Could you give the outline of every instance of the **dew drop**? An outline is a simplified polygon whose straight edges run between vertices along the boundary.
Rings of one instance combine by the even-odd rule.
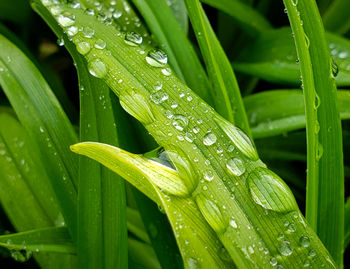
[[[309,267],[311,264],[310,260],[308,259],[306,259],[303,264],[304,267]]]
[[[153,87],[156,91],[161,90],[163,86],[162,82],[158,81],[157,81],[155,85]]]
[[[112,17],[115,19],[119,19],[122,15],[123,14],[122,11],[118,10],[116,10],[112,13]]]
[[[90,50],[91,48],[90,43],[86,42],[79,42],[76,46],[76,48],[79,53],[83,55],[87,54]]]
[[[82,32],[85,38],[92,38],[94,36],[95,32],[95,30],[89,27],[84,27]]]
[[[164,74],[162,75],[169,76],[170,76],[172,72],[170,68],[165,68],[160,71]]]
[[[91,62],[89,62],[88,67],[90,74],[98,78],[103,78],[107,73],[107,69],[105,63],[98,59],[96,59]]]
[[[229,223],[230,226],[235,229],[239,227],[238,226],[235,220],[233,219],[231,219]]]
[[[63,27],[67,27],[72,26],[75,22],[75,16],[69,13],[70,12],[65,12],[65,13],[58,15],[57,20],[59,24]]]
[[[191,133],[186,132],[185,134],[185,138],[188,142],[192,143],[195,138]]]
[[[148,64],[154,67],[163,67],[167,64],[168,58],[166,54],[161,50],[157,49],[152,49],[154,50],[149,51],[146,57],[146,60]]]
[[[270,262],[270,263],[272,266],[276,266],[278,262],[276,258],[275,257],[271,257]]]
[[[106,46],[106,42],[104,40],[100,39],[99,39],[95,42],[94,47],[101,50],[105,48]]]
[[[78,27],[73,25],[73,26],[68,27],[67,30],[67,35],[71,37],[76,35],[78,32]]]
[[[32,251],[20,250],[11,250],[11,256],[15,261],[20,262],[24,262],[28,261],[31,257],[32,255]]]
[[[160,104],[165,101],[168,100],[169,97],[167,93],[163,92],[154,92],[156,93],[152,93],[150,96],[151,101],[156,104]]]
[[[138,45],[142,44],[143,40],[142,36],[134,32],[127,32],[124,39],[125,43],[131,46],[140,46]]]
[[[201,129],[197,126],[196,125],[193,129],[193,133],[197,134],[200,130]]]
[[[228,160],[226,164],[227,169],[233,174],[237,176],[241,176],[245,172],[245,168],[244,164],[242,160],[238,158],[232,158]]]
[[[187,266],[188,269],[199,269],[200,267],[196,259],[192,258],[188,258],[186,262]]]
[[[214,175],[213,171],[208,169],[209,170],[206,170],[203,174],[205,180],[209,182],[210,182],[214,179]]]
[[[302,236],[301,238],[300,236],[299,242],[300,246],[304,247],[306,248],[310,246],[310,239],[306,236]]]
[[[183,131],[185,127],[186,128],[188,124],[188,120],[187,117],[184,116],[180,114],[175,114],[173,118],[173,120],[172,124],[177,130],[182,131]]]
[[[211,145],[215,144],[215,143],[217,140],[217,138],[215,134],[211,133],[207,133],[204,137],[203,140],[203,144],[207,146],[211,146]]]
[[[286,241],[283,241],[280,245],[278,249],[281,255],[286,256],[287,256],[291,255],[293,251],[291,247],[291,245],[289,241],[285,240]]]
[[[219,251],[219,257],[224,261],[228,261],[228,262],[232,261],[232,259],[227,250],[225,249],[227,248],[222,247]]]

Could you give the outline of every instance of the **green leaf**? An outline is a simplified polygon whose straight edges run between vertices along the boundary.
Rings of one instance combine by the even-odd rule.
[[[244,98],[244,103],[253,133],[254,138],[260,138],[273,136],[300,129],[305,128],[306,125],[305,112],[303,93],[299,90],[274,90],[272,91],[267,91],[251,95]],[[350,91],[342,90],[337,92],[340,115],[341,119],[350,119]]]
[[[50,180],[59,202],[65,220],[72,234],[75,234],[76,224],[76,197],[77,171],[77,159],[69,150],[69,145],[77,141],[75,132],[48,85],[34,65],[30,62],[26,56],[4,37],[0,34],[0,83],[9,100],[22,124],[33,139],[38,144],[45,169],[50,175]]]
[[[318,9],[315,1],[309,1],[301,0],[296,3],[289,0],[283,0],[287,9],[290,22],[294,35],[297,52],[299,59],[304,92],[306,117],[307,145],[307,183],[306,216],[312,228],[317,232],[339,267],[342,265],[344,218],[344,180],[342,142],[342,132],[337,101],[335,79],[337,72],[330,56],[328,44]]]
[[[47,227],[55,225],[60,226],[64,225],[64,220],[61,213],[48,176],[41,161],[39,151],[36,145],[28,135],[25,128],[21,126],[15,118],[1,112],[0,117],[0,200],[2,206],[14,227],[18,232]],[[44,267],[52,263],[52,268],[71,267],[74,263],[74,259],[68,256],[38,253],[35,257],[39,264]]]
[[[250,135],[250,130],[239,88],[235,76],[227,58],[205,14],[201,5],[198,0],[185,0],[191,22],[196,34],[202,53],[206,60],[206,64],[209,76],[214,89],[215,95],[214,101],[216,110],[224,117],[241,128]]]
[[[166,4],[164,0],[155,0],[151,1],[139,0],[132,0],[135,5],[143,16],[148,26],[151,30],[162,49],[167,53],[169,60],[171,66],[181,80],[194,89],[199,96],[208,102],[212,102],[212,96],[210,92],[210,86],[205,72],[192,46],[186,37],[184,32],[172,13],[170,8]]]
[[[345,212],[344,216],[345,218],[344,225],[345,223],[344,232],[344,248],[345,250],[348,246],[350,242],[350,199],[348,198],[345,204],[344,210],[345,208]]]
[[[234,70],[247,74],[261,78],[268,81],[282,84],[286,83],[296,86],[300,86],[300,69],[297,63],[297,57],[291,31],[288,27],[278,29],[264,32],[254,41],[247,45],[233,64]],[[335,79],[338,86],[350,86],[350,40],[330,33],[326,33],[327,38],[333,59],[338,64],[339,72]]]
[[[128,247],[130,263],[131,263],[129,268],[142,269],[160,269],[162,268],[156,258],[154,251],[150,245],[143,243],[133,239],[129,239],[128,242]]]
[[[272,28],[268,20],[265,19],[260,13],[250,6],[243,1],[237,0],[219,0],[221,1],[213,0],[202,0],[200,1],[220,10],[231,16],[248,34],[254,36]]]
[[[197,208],[191,199],[185,197],[181,198],[172,195],[180,194],[178,190],[184,187],[183,183],[176,171],[156,162],[134,154],[129,153],[115,147],[98,143],[86,142],[71,146],[72,151],[89,157],[101,163],[127,180],[153,199],[152,195],[156,195],[155,201],[164,208],[173,227],[175,234],[177,229],[181,228],[181,234],[176,237],[186,268],[191,268],[190,264],[195,263],[199,263],[201,259],[205,259],[206,264],[212,266],[220,268],[226,268],[225,262],[215,255],[208,255],[208,253],[218,253],[220,250],[220,245],[215,239],[215,235],[202,219]],[[192,236],[193,229],[198,229],[196,238]],[[179,219],[178,214],[184,216]]]
[[[22,250],[34,252],[49,252],[69,254],[76,254],[76,248],[73,244],[68,231],[66,227],[52,227],[46,228],[32,230],[13,234],[3,235],[0,236],[0,246],[5,247],[11,250]]]
[[[138,211],[129,207],[127,207],[127,221],[128,231],[129,231],[134,234],[137,238],[145,242],[146,243],[150,243],[150,240],[148,236],[145,228],[140,215]]]
[[[323,15],[322,17],[325,28],[330,31],[333,32],[340,34],[345,34],[349,31],[350,27],[350,19],[347,12],[350,8],[350,2],[346,0],[334,0]]]
[[[175,18],[181,27],[185,34],[188,34],[188,27],[189,29],[188,22],[188,17],[186,7],[184,3],[184,0],[170,0],[166,1],[166,0],[165,1],[170,8],[173,13]]]

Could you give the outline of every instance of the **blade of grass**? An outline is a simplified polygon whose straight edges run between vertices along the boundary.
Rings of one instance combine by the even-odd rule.
[[[164,0],[155,0],[151,1],[143,0],[131,0],[135,5],[146,21],[148,26],[154,35],[160,46],[168,55],[170,64],[180,79],[194,89],[199,96],[208,102],[212,104],[212,97],[207,76],[193,48],[179,24],[174,17],[170,9],[166,4]]]
[[[188,27],[189,29],[188,22],[188,17],[186,7],[183,0],[170,0],[166,1],[166,0],[165,1],[173,13],[175,18],[179,24],[183,31],[187,36],[188,32]]]
[[[44,167],[40,158],[39,150],[28,135],[26,129],[19,124],[13,117],[5,114],[0,114],[0,193],[0,201],[11,222],[17,231],[23,231],[55,225],[59,226],[64,225],[64,221],[59,209],[57,201],[51,186],[49,177],[46,174]],[[51,264],[51,268],[66,268],[74,265],[74,258],[67,256],[39,253],[34,256],[41,266],[45,267]]]
[[[306,113],[307,149],[307,183],[306,216],[310,224],[317,233],[333,257],[339,267],[342,267],[342,262],[344,227],[344,180],[342,146],[342,132],[336,96],[336,87],[334,79],[336,75],[330,54],[322,22],[315,1],[308,1],[302,0],[295,2],[288,0],[284,0],[290,22],[294,35],[297,52],[299,58],[304,92]]]
[[[348,13],[350,9],[350,2],[346,0],[334,0],[323,15],[323,22],[326,29],[332,32],[340,34],[346,34],[350,29],[350,19]]]
[[[286,133],[287,132],[305,128],[306,124],[305,114],[305,110],[303,94],[300,90],[275,90],[262,92],[245,97],[244,102],[252,130],[254,138],[262,138]],[[350,91],[343,90],[337,92],[338,100],[338,105],[341,119],[350,119]]]
[[[160,269],[162,268],[156,258],[154,251],[150,245],[146,244],[130,238],[128,241],[129,258],[131,261],[131,266],[133,266],[129,268],[142,269]]]
[[[231,16],[238,24],[238,25],[250,35],[255,36],[260,33],[271,29],[272,27],[268,20],[263,17],[259,12],[252,7],[247,4],[243,1],[237,0],[219,0],[221,1],[213,0],[202,0],[200,1],[220,10]]]
[[[76,157],[67,151],[69,144],[74,143],[77,139],[73,128],[46,82],[36,68],[21,51],[20,51],[4,37],[0,34],[0,77],[0,83],[3,89],[21,122],[33,139],[39,146],[42,158],[45,168],[50,174],[51,183],[53,187],[61,207],[64,218],[73,236],[75,235],[76,225],[76,204],[77,166]]]
[[[128,230],[132,233],[139,239],[146,243],[150,243],[150,240],[147,233],[143,223],[140,215],[138,211],[129,207],[127,207],[127,220]]]
[[[287,83],[292,85],[299,86],[300,82],[300,69],[297,63],[297,57],[290,28],[283,27],[279,29],[268,31],[261,34],[257,39],[246,46],[241,52],[239,56],[233,64],[234,70],[264,79],[268,81],[283,84]],[[337,63],[339,70],[339,75],[335,78],[338,86],[350,86],[350,40],[330,33],[326,33],[327,38],[333,59]]]
[[[345,250],[348,246],[350,242],[350,199],[348,198],[346,202],[344,207],[345,211],[344,217],[345,215],[344,228],[344,248]]]
[[[45,228],[27,231],[13,234],[3,235],[0,236],[0,246],[7,248],[11,250],[22,250],[36,252],[49,252],[71,254],[76,254],[76,248],[73,243],[66,227],[51,227],[49,228]]]
[[[235,76],[228,60],[205,14],[201,5],[198,0],[185,0],[188,11],[188,13],[203,55],[206,60],[206,64],[209,77],[214,89],[215,97],[214,101],[217,112],[222,115],[222,116],[242,129],[250,136],[251,136],[249,125],[238,85]]]

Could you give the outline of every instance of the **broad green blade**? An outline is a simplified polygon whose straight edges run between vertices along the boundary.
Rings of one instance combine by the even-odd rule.
[[[20,121],[30,135],[39,147],[44,166],[46,170],[50,175],[50,180],[59,202],[62,209],[62,213],[69,229],[74,236],[76,228],[76,206],[77,168],[77,158],[69,150],[69,145],[77,141],[76,135],[73,128],[46,82],[36,68],[25,55],[0,34],[0,83],[4,91],[15,111]]]
[[[0,113],[0,120],[0,202],[9,219],[17,231],[21,232],[55,225],[60,226],[64,225],[64,220],[59,210],[58,204],[40,157],[39,150],[28,135],[25,128],[21,126],[15,118],[6,114]],[[74,265],[74,257],[66,255],[64,256],[51,254],[39,253],[34,255],[39,264],[43,267],[51,265],[51,268],[66,268]],[[16,252],[18,259],[23,258]]]
[[[267,91],[251,95],[245,98],[244,101],[254,138],[260,138],[278,135],[288,132],[304,128],[306,125],[304,99],[301,90],[274,90],[272,91]],[[340,115],[341,119],[350,119],[350,91],[342,90],[337,92]]]
[[[299,60],[305,101],[305,105],[307,140],[307,179],[306,212],[307,220],[323,242],[340,268],[343,264],[344,208],[344,171],[343,164],[342,131],[337,100],[335,78],[338,73],[338,68],[332,60],[321,19],[317,8],[316,1],[302,0],[295,2],[288,0],[284,0],[290,22],[294,35],[296,48]]]
[[[207,70],[215,93],[215,100],[214,98],[215,107],[218,113],[228,120],[244,130],[249,136],[251,135],[249,125],[238,85],[235,76],[228,60],[219,42],[199,1],[197,0],[187,0],[185,1],[188,11],[190,20],[195,31],[197,39],[199,43],[201,51],[206,61]]]
[[[296,52],[290,28],[282,28],[265,32],[259,36],[256,40],[246,46],[237,59],[233,64],[234,70],[247,74],[272,82],[283,84],[300,85],[300,67],[298,64]],[[330,33],[326,34],[333,59],[338,66],[339,72],[335,79],[338,86],[350,86],[350,40]]]
[[[209,103],[213,102],[213,96],[210,90],[210,86],[205,72],[193,48],[170,9],[166,4],[164,0],[155,0],[151,1],[143,0],[132,0],[146,21],[146,22],[154,35],[160,46],[167,54],[169,59],[169,63],[179,78],[192,88],[193,88],[198,95]]]
[[[197,215],[202,221],[194,226],[210,227],[226,248],[225,257],[231,257],[239,268],[245,268],[269,265],[271,261],[284,267],[297,268],[302,267],[306,263],[316,267],[335,268],[334,264],[326,249],[313,231],[305,221],[295,203],[294,198],[284,182],[261,162],[249,138],[239,129],[224,119],[181,82],[165,64],[163,54],[152,54],[146,59],[148,52],[153,49],[145,45],[148,51],[144,54],[140,54],[140,47],[138,39],[130,41],[130,36],[120,32],[113,26],[107,25],[80,9],[72,9],[63,4],[59,4],[64,13],[55,16],[63,28],[74,26],[83,30],[87,27],[94,29],[94,36],[86,36],[86,31],[79,32],[71,37],[73,43],[79,46],[83,42],[94,44],[99,38],[107,44],[103,50],[90,46],[91,50],[84,55],[88,63],[90,72],[95,76],[104,80],[119,97],[124,109],[142,123],[159,144],[167,151],[179,174],[181,179],[190,192],[187,197],[179,196],[183,190],[181,184],[176,184],[176,178],[168,180],[169,186],[162,185],[158,182],[154,182],[166,190],[178,194],[170,196],[170,210],[164,208],[173,225],[177,221],[173,219],[174,209],[181,200],[180,210],[185,201],[192,201],[191,218]],[[208,259],[217,262],[218,254],[206,251],[197,254],[206,255],[206,260],[185,260],[185,265],[194,267],[193,263],[202,267],[208,263]],[[198,248],[189,246],[190,251],[184,256],[191,255]],[[198,242],[192,234],[185,233],[191,241]],[[172,226],[175,231],[181,233],[181,229]],[[197,195],[201,195],[201,202],[197,201]],[[50,10],[50,2],[44,2]],[[161,90],[156,82],[162,82]],[[198,206],[202,214],[198,215]],[[178,240],[185,239],[180,235]],[[181,251],[183,246],[179,243]],[[154,191],[159,191],[158,186]]]
[[[222,247],[218,242],[215,234],[203,220],[198,209],[193,201],[188,198],[182,198],[174,196],[170,196],[166,193],[174,193],[184,197],[188,191],[176,171],[163,165],[147,159],[139,155],[132,154],[122,150],[105,144],[87,142],[71,146],[72,151],[89,157],[96,160],[121,176],[137,187],[143,185],[143,182],[148,182],[146,194],[153,193],[157,194],[157,201],[162,208],[166,211],[176,237],[186,268],[190,268],[193,263],[198,264],[204,259],[208,267],[217,268],[227,268],[231,267],[228,263],[222,260],[216,255]],[[191,236],[195,228],[198,231],[196,237]],[[158,187],[164,190],[159,191]]]
[[[238,24],[242,28],[250,35],[254,36],[272,28],[268,20],[266,19],[256,10],[243,1],[239,0],[202,0],[200,1],[220,10],[231,16]]]
[[[128,231],[134,234],[136,237],[144,242],[149,244],[150,242],[150,240],[147,233],[143,223],[140,215],[138,211],[129,207],[127,207],[127,223]]]
[[[350,18],[348,12],[350,9],[350,2],[347,0],[334,0],[323,15],[322,17],[325,28],[330,31],[333,32],[340,34],[346,34],[350,29]]]
[[[74,246],[68,231],[66,227],[52,227],[48,228],[44,228],[27,231],[13,234],[3,235],[0,236],[0,246],[7,248],[11,250],[23,250],[27,252],[48,252],[70,254],[76,254],[76,247]]]

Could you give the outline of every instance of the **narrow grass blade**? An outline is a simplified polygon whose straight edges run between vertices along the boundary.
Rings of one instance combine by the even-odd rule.
[[[129,207],[127,207],[127,221],[128,231],[130,231],[132,233],[139,239],[146,243],[150,243],[150,240],[147,233],[143,223],[140,215],[138,211]]]
[[[27,57],[5,38],[0,34],[0,82],[4,91],[11,103],[22,124],[39,146],[45,169],[50,173],[51,182],[61,207],[63,215],[68,227],[74,236],[76,225],[76,197],[77,175],[77,159],[67,150],[69,145],[77,141],[75,132],[48,85],[34,65],[29,61]]]
[[[323,15],[323,17],[322,15],[324,25],[326,29],[332,32],[340,34],[346,34],[350,29],[350,19],[347,11],[349,11],[350,9],[350,2],[346,0],[334,0]]]
[[[301,90],[274,90],[272,91],[267,91],[251,95],[245,98],[244,101],[254,138],[260,138],[283,134],[287,132],[305,128],[306,125],[304,99]],[[341,119],[350,119],[350,92],[345,90],[337,91],[338,101],[338,105]]]
[[[268,20],[266,19],[256,10],[243,1],[237,0],[219,0],[221,1],[213,0],[202,0],[200,1],[220,10],[231,16],[248,34],[254,36],[272,28]]]
[[[297,56],[290,28],[282,28],[265,32],[259,36],[256,40],[251,43],[240,53],[239,57],[233,64],[234,70],[247,74],[261,78],[268,81],[283,84],[300,85],[300,66],[298,66]],[[335,79],[338,86],[350,86],[350,40],[330,33],[326,33],[327,38],[332,57],[338,66],[339,72]]]
[[[210,80],[213,86],[216,98],[214,99],[215,107],[219,114],[245,131],[249,136],[251,134],[239,88],[234,74],[229,62],[209,22],[199,1],[197,0],[185,0],[190,19],[195,31],[202,53],[206,60],[206,64]]]
[[[130,263],[130,268],[141,269],[160,269],[162,268],[156,258],[154,251],[150,245],[141,242],[133,239],[129,238],[128,243],[129,257],[131,264]]]
[[[176,227],[181,227],[181,235],[176,236],[180,250],[184,260],[186,268],[190,268],[189,264],[193,263],[197,264],[201,259],[205,259],[208,265],[220,268],[226,268],[227,264],[213,253],[217,253],[220,249],[220,244],[214,241],[216,237],[206,224],[202,222],[202,218],[194,203],[188,198],[181,198],[167,195],[167,193],[179,194],[181,196],[186,196],[189,191],[184,184],[176,171],[163,165],[147,159],[141,156],[129,153],[117,148],[103,144],[89,142],[85,142],[71,146],[72,151],[89,157],[96,160],[120,175],[131,183],[137,187],[143,185],[143,182],[148,182],[146,194],[154,192],[157,196],[157,201],[167,213],[176,235]],[[196,237],[191,236],[195,226],[198,231]],[[183,217],[179,219],[177,214],[181,214]],[[158,187],[164,191],[159,191]],[[191,242],[191,247],[188,243]],[[210,254],[209,256],[204,256]]]
[[[20,232],[35,229],[56,225],[60,226],[64,225],[64,220],[59,210],[58,204],[50,183],[50,180],[46,173],[40,157],[39,151],[27,133],[26,129],[20,125],[16,119],[11,116],[1,113],[0,118],[0,201],[3,208],[16,230]],[[58,256],[51,254],[36,253],[35,258],[42,267],[52,264],[52,268],[68,267],[73,266],[75,259],[71,260],[71,256]]]
[[[104,24],[80,9],[72,9],[64,4],[60,4],[66,17],[75,16],[74,20],[69,21],[80,29],[92,26],[95,32],[90,40],[81,31],[72,37],[72,41],[76,46],[82,42],[92,43],[102,38],[106,43],[106,48],[102,51],[94,48],[88,53],[84,55],[93,74],[104,80],[119,97],[124,109],[141,122],[160,145],[173,156],[172,161],[176,163],[180,177],[190,189],[195,188],[188,198],[172,194],[169,208],[163,207],[172,223],[177,222],[173,215],[174,211],[180,212],[185,204],[187,210],[191,209],[190,219],[195,217],[200,207],[199,224],[188,224],[188,227],[203,225],[204,230],[211,227],[215,237],[208,241],[215,242],[214,238],[219,238],[224,245],[230,258],[243,269],[260,265],[269,265],[271,259],[281,266],[295,268],[302,267],[306,261],[315,267],[335,268],[335,264],[324,246],[305,220],[297,207],[290,191],[279,177],[268,169],[260,160],[249,138],[243,132],[223,118],[181,82],[172,72],[167,65],[159,67],[158,58],[145,59],[145,55],[139,53],[140,47],[150,52],[152,48],[144,44],[138,45],[125,42],[125,33],[121,33],[113,26]],[[190,262],[202,267],[207,264],[208,257],[217,264],[217,253],[204,251],[199,253],[207,258],[203,260],[199,259]],[[186,234],[196,247],[202,245],[192,233],[188,235],[186,229]],[[204,196],[209,202],[200,203],[196,200],[197,195]],[[157,91],[154,87],[157,82],[162,81],[162,89]],[[309,256],[310,249],[316,253],[317,259]],[[178,241],[180,249],[188,244]],[[62,20],[61,16],[55,14],[55,20]],[[180,233],[183,229],[176,229],[176,225],[172,228]],[[261,242],[261,248],[257,247],[256,242]],[[267,254],[261,255],[263,250],[268,250]],[[181,234],[177,240],[184,240]],[[304,247],[300,247],[300,239]],[[183,189],[177,184],[177,189]],[[189,257],[194,252],[188,252]],[[169,181],[174,183],[175,178]],[[190,208],[189,201],[193,203]]]
[[[27,252],[49,252],[69,254],[76,254],[76,248],[73,243],[66,227],[51,227],[49,228],[45,228],[27,231],[13,234],[3,235],[0,236],[0,246],[7,248],[11,250],[23,250]]]
[[[348,198],[345,204],[345,208],[344,206],[345,211],[344,218],[345,216],[344,227],[344,248],[345,250],[348,246],[350,242],[350,199]]]
[[[317,233],[335,260],[338,266],[342,266],[344,219],[344,179],[342,145],[342,131],[337,102],[336,89],[334,78],[338,74],[330,55],[325,33],[315,1],[306,1],[302,0],[295,2],[288,0],[284,0],[295,39],[295,43],[300,64],[304,93],[306,113],[307,148],[307,182],[306,215],[309,223]]]
[[[169,62],[173,69],[181,80],[194,89],[196,93],[209,103],[212,103],[212,96],[210,92],[210,86],[205,72],[193,48],[179,24],[174,17],[170,9],[166,4],[164,0],[155,0],[151,1],[141,0],[132,0],[145,19],[148,25],[162,49],[168,54]]]

